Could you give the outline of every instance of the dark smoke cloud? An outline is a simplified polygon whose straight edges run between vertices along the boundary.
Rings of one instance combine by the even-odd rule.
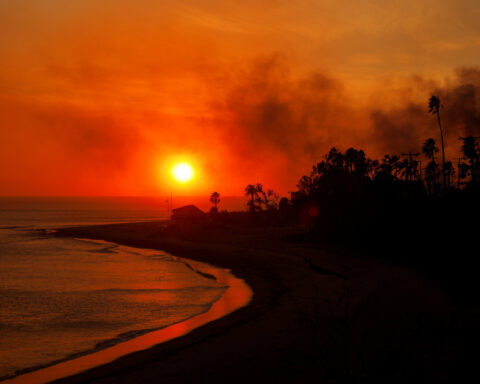
[[[420,100],[407,100],[404,105],[394,109],[382,108],[375,109],[371,112],[372,122],[372,140],[378,142],[379,150],[388,153],[393,152],[397,153],[409,151],[419,151],[423,142],[431,136],[440,144],[439,131],[436,118],[428,113],[428,99],[432,94],[439,97],[442,105],[440,111],[446,139],[447,154],[454,157],[458,156],[460,145],[457,137],[469,135],[480,136],[480,68],[463,68],[457,70],[453,79],[447,81],[442,85],[429,81],[421,81],[417,78],[412,84],[406,84],[405,87],[414,87],[417,95],[420,95]]]
[[[425,105],[410,103],[408,105],[392,110],[385,111],[376,109],[371,112],[372,126],[372,132],[371,139],[379,146],[373,150],[378,154],[389,153],[398,153],[411,151],[416,152],[421,144],[427,137],[436,136],[436,128],[432,123],[432,117],[428,115]]]
[[[389,84],[379,86],[377,93],[381,96],[369,106],[356,107],[355,97],[342,82],[327,74],[315,73],[298,78],[293,75],[285,58],[277,55],[259,61],[249,70],[228,81],[234,86],[228,88],[223,104],[215,103],[214,108],[230,118],[230,129],[226,130],[226,139],[245,162],[269,161],[268,157],[285,159],[285,171],[298,174],[299,166],[303,167],[303,173],[327,151],[333,146],[343,149],[352,146],[365,149],[369,156],[380,158],[385,154],[398,154],[409,151],[420,152],[422,143],[431,136],[440,144],[439,132],[435,116],[428,113],[428,98],[433,94],[439,96],[443,105],[441,112],[446,134],[447,154],[457,156],[460,145],[457,137],[471,134],[480,135],[480,68],[458,69],[453,79],[440,83],[421,77],[412,77],[403,84],[404,90],[389,93]]]
[[[440,144],[436,118],[428,113],[428,98],[433,94],[439,96],[443,105],[441,112],[446,133],[447,157],[455,160],[461,147],[457,137],[472,134],[480,137],[480,68],[458,69],[451,79],[440,82],[420,77],[412,77],[400,86],[394,81],[381,84],[371,92],[376,94],[374,99],[360,100],[355,90],[332,75],[324,72],[300,74],[287,58],[281,55],[274,55],[226,71],[219,67],[205,78],[203,71],[194,75],[195,80],[204,79],[208,97],[194,94],[173,113],[154,110],[163,104],[162,95],[168,96],[170,89],[159,88],[159,95],[150,92],[150,87],[139,103],[128,103],[128,91],[118,101],[120,109],[100,102],[76,103],[68,100],[52,102],[16,104],[12,102],[0,104],[5,125],[14,127],[3,144],[4,159],[15,159],[19,172],[4,172],[4,179],[13,186],[7,193],[14,193],[21,188],[29,193],[65,193],[142,194],[154,194],[163,180],[155,181],[159,163],[170,156],[181,154],[192,155],[205,173],[205,189],[219,189],[222,194],[241,194],[245,184],[261,182],[283,194],[295,187],[300,177],[308,172],[333,145],[342,150],[352,147],[364,149],[369,157],[380,158],[387,153],[419,152],[424,141],[431,136]],[[38,188],[32,192],[29,187],[36,176]],[[108,95],[115,95],[115,86],[104,91]],[[19,181],[16,174],[30,175]]]
[[[444,109],[443,113],[445,117],[447,126],[447,130],[451,130],[454,134],[480,136],[480,68],[463,68],[456,71],[456,82],[447,87],[437,89],[436,92],[441,98]]]
[[[342,83],[331,76],[321,73],[313,73],[307,76],[297,77],[290,70],[287,60],[279,54],[256,62],[247,70],[229,77],[222,82],[229,84],[224,96],[224,103],[213,102],[213,110],[225,118],[221,122],[225,143],[230,146],[245,168],[254,169],[259,167],[262,171],[274,173],[277,180],[282,179],[290,185],[295,185],[298,176],[307,171],[314,161],[319,160],[329,146],[343,144],[355,145],[359,138],[358,113],[349,104],[349,97]],[[285,179],[287,174],[292,175],[291,179]],[[277,163],[276,169],[274,164],[269,168],[269,163]]]

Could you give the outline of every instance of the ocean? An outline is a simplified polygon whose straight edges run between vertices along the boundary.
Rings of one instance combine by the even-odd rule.
[[[61,226],[156,220],[166,218],[167,208],[164,198],[8,198],[0,197],[0,379],[107,347],[142,334],[192,317],[209,309],[222,295],[227,287],[197,273],[171,255],[161,251],[137,249],[100,241],[50,237],[38,229],[51,229]],[[231,198],[230,210],[242,205],[243,199]],[[196,204],[205,210],[209,205],[207,200]]]

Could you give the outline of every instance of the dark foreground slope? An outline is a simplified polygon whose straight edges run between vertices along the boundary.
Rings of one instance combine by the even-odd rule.
[[[461,380],[474,365],[475,330],[479,321],[478,310],[458,306],[447,297],[436,283],[418,276],[414,271],[351,255],[324,250],[318,245],[295,244],[283,241],[294,229],[254,228],[207,228],[197,227],[166,229],[162,223],[151,222],[60,229],[57,235],[106,240],[130,246],[160,249],[177,255],[231,269],[236,276],[244,279],[253,289],[255,295],[251,304],[226,317],[195,330],[186,336],[122,358],[112,363],[60,381],[64,383],[177,383],[304,382],[448,382]]]

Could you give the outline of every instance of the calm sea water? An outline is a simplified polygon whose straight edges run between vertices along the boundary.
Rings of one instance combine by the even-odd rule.
[[[193,271],[167,253],[126,247],[110,243],[80,239],[61,239],[45,236],[38,229],[69,225],[121,222],[161,219],[167,217],[165,199],[145,198],[0,198],[0,377],[10,376],[17,372],[44,365],[108,346],[151,330],[160,328],[206,311],[224,293],[225,287]],[[244,204],[239,199],[232,204]]]

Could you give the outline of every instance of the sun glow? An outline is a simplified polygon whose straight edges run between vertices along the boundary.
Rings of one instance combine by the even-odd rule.
[[[194,170],[192,166],[188,163],[179,163],[174,166],[172,170],[173,178],[174,176],[175,180],[181,183],[185,183],[191,180],[194,176]]]

